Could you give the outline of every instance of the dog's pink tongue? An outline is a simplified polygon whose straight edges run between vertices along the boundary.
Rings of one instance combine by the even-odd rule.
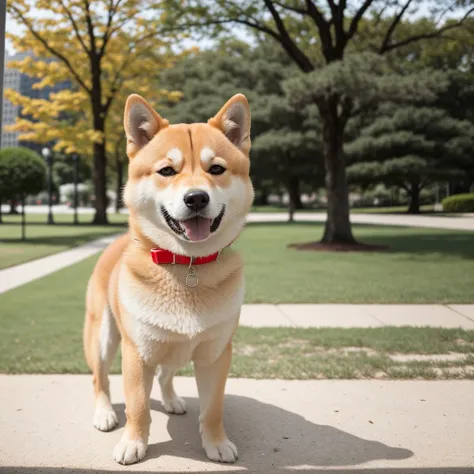
[[[198,241],[206,239],[210,233],[211,222],[212,220],[198,216],[194,218],[179,222],[184,229],[187,236],[189,240],[194,241]]]

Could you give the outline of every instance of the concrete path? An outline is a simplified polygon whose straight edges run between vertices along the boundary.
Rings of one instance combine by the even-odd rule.
[[[350,221],[355,224],[362,224],[385,225],[416,227],[435,228],[474,231],[474,217],[470,216],[454,217],[438,217],[389,214],[351,214]],[[287,213],[251,213],[248,217],[248,222],[285,222],[288,218]],[[326,213],[308,213],[303,212],[295,214],[295,221],[326,222]]]
[[[416,227],[439,228],[474,231],[474,215],[468,214],[457,217],[449,217],[422,215],[418,216],[401,214],[357,214],[353,213],[351,216],[351,223]],[[288,220],[288,213],[273,213],[250,213],[248,217],[248,222],[283,222]],[[326,219],[326,213],[299,212],[295,214],[295,221],[301,221],[324,222]],[[47,214],[47,206],[26,206],[26,213],[39,214]],[[53,206],[54,213],[61,214],[72,214],[73,210],[65,205]],[[94,212],[92,208],[78,208],[79,214],[91,214]],[[121,213],[126,214],[128,210],[124,209]],[[10,208],[5,205],[5,213]]]
[[[334,304],[310,304],[252,305],[243,305],[240,322],[242,326],[261,327],[341,327],[345,328],[358,327],[407,326],[420,326],[454,328],[462,328],[468,330],[474,330],[474,305],[380,305],[376,304],[368,305]]]
[[[120,234],[116,234],[95,240],[63,252],[58,253],[5,269],[0,270],[0,294],[17,287],[43,277],[56,271],[79,262],[101,251]]]
[[[295,381],[232,379],[228,380],[225,407],[225,419],[228,435],[239,448],[240,459],[236,465],[224,465],[208,461],[201,447],[198,431],[198,403],[195,383],[192,378],[177,378],[176,391],[187,400],[189,412],[183,416],[169,416],[162,410],[157,387],[152,390],[152,422],[147,455],[141,463],[125,467],[117,465],[112,457],[112,450],[122,435],[124,422],[124,403],[121,376],[111,377],[112,398],[120,420],[119,428],[109,433],[98,432],[92,426],[92,385],[90,376],[59,375],[55,376],[0,376],[0,473],[43,474],[154,472],[164,473],[185,472],[199,473],[240,472],[277,474],[286,472],[396,474],[473,474],[474,470],[472,398],[474,381]]]

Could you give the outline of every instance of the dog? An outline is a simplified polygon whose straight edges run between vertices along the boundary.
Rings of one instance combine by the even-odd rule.
[[[242,93],[232,97],[213,118],[204,123],[170,125],[139,95],[133,94],[126,100],[124,123],[129,161],[129,177],[124,189],[124,201],[129,211],[129,232],[112,243],[99,258],[88,283],[84,332],[84,350],[87,363],[92,372],[95,398],[94,426],[101,431],[113,430],[118,421],[110,400],[108,370],[121,341],[122,369],[126,407],[126,424],[123,435],[114,450],[114,459],[120,464],[133,464],[143,459],[146,453],[151,421],[149,400],[155,373],[161,390],[163,406],[168,413],[182,414],[186,412],[185,401],[174,392],[173,377],[178,369],[193,361],[200,402],[199,428],[205,453],[212,461],[235,462],[238,456],[237,448],[227,437],[223,424],[223,409],[225,386],[232,359],[232,338],[237,327],[244,295],[243,261],[231,245],[242,230],[254,197],[249,171],[250,129],[251,121],[248,101]]]

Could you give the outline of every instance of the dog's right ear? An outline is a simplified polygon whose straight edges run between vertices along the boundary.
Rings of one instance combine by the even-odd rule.
[[[142,97],[136,94],[133,94],[128,97],[125,107],[124,118],[124,127],[127,139],[127,154],[130,159],[158,133],[162,129],[168,126],[169,122],[161,117]]]

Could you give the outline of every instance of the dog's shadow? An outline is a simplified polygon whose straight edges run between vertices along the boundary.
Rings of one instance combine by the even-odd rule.
[[[301,466],[310,467],[351,466],[374,460],[402,460],[412,456],[413,452],[407,449],[391,447],[376,441],[372,441],[363,439],[330,426],[315,424],[296,414],[266,403],[247,397],[232,395],[227,395],[225,402],[225,425],[228,436],[237,446],[239,450],[238,465],[253,472],[264,467],[274,469]],[[205,462],[207,458],[201,445],[198,426],[199,402],[197,398],[186,398],[188,409],[187,415],[169,415],[167,427],[171,440],[165,442],[150,444],[144,462],[165,455],[188,458],[199,461]],[[125,423],[124,404],[116,404],[114,407],[119,417],[119,426],[123,427]],[[151,409],[165,413],[161,402],[151,399]]]

